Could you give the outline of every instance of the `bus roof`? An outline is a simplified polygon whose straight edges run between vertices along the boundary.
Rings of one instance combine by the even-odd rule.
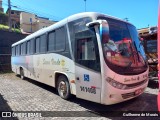
[[[64,19],[48,27],[44,28],[41,29],[35,32],[30,35],[29,35],[23,39],[11,45],[14,46],[15,46],[19,44],[34,38],[39,36],[40,35],[45,34],[47,32],[51,31],[64,25],[68,22],[74,21],[74,20],[86,17],[91,17],[93,21],[98,19],[96,18],[100,16],[102,17],[106,17],[114,19],[125,22],[130,24],[132,24],[128,22],[112,16],[107,15],[102,13],[92,12],[85,12],[81,13],[75,14]]]

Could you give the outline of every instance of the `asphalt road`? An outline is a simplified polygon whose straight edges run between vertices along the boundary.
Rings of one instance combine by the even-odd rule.
[[[149,84],[147,88],[144,93],[140,96],[131,100],[121,103],[107,106],[80,99],[73,97],[69,100],[64,100],[59,97],[57,92],[54,88],[32,80],[30,79],[21,80],[20,78],[13,73],[9,73],[7,74],[0,74],[0,111],[10,111],[14,112],[19,111],[20,117],[17,113],[13,118],[6,118],[9,119],[27,119],[25,120],[32,119],[38,119],[36,120],[43,119],[62,119],[60,120],[68,119],[72,120],[73,119],[79,120],[84,119],[97,119],[101,120],[105,119],[122,120],[126,119],[131,120],[129,119],[140,120],[150,120],[154,119],[156,120],[160,119],[160,116],[156,118],[157,104],[158,84],[156,80],[150,80]],[[37,117],[25,118],[26,111],[31,112],[37,113]],[[147,116],[148,115],[153,116],[151,117],[142,117],[142,115],[138,116],[138,115],[143,113]],[[130,117],[126,116],[130,114]],[[0,118],[0,119],[7,119],[5,118]],[[42,115],[42,118],[39,117]]]

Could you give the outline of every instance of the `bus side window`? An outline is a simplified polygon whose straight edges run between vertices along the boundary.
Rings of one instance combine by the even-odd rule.
[[[20,55],[23,55],[23,44],[24,43],[20,44]]]
[[[56,35],[55,40],[55,46],[56,44],[55,49],[57,51],[64,51],[65,49],[65,45],[66,41],[65,38],[66,40],[65,29],[66,28],[62,27],[56,30],[55,31]]]
[[[26,55],[26,42],[24,42],[23,45],[23,55]]]
[[[40,53],[42,53],[46,52],[46,42],[47,44],[46,34],[42,35],[40,37],[40,43],[39,41],[40,45]]]
[[[27,55],[31,54],[30,53],[29,50],[30,52],[30,41],[27,41]]]
[[[35,53],[39,53],[40,49],[40,38],[39,37],[35,39],[35,44],[36,50],[35,48]]]
[[[15,47],[16,46],[12,47],[12,56],[15,56]]]
[[[20,45],[17,45],[16,49],[17,47],[17,56],[21,55],[20,54]]]
[[[34,54],[35,52],[35,41],[36,40],[32,39],[30,41],[30,54]]]
[[[48,51],[50,52],[55,50],[55,32],[53,31],[49,33],[48,36]]]
[[[20,43],[18,46],[18,54],[20,57],[21,52]]]

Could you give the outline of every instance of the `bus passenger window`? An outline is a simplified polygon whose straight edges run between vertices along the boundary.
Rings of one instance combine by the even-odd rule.
[[[39,49],[40,39],[39,36],[37,39],[36,37],[35,44],[36,44],[35,47],[36,45],[35,53],[39,53]]]
[[[36,53],[35,52],[35,48],[34,45],[35,47],[35,42],[33,38],[30,42],[30,54]]]
[[[54,51],[55,49],[55,32],[50,32],[48,36],[48,51]]]
[[[20,44],[20,55],[23,55],[23,44]]]
[[[65,37],[66,39],[65,28],[63,27],[56,30],[56,37],[55,41],[56,47],[56,51],[64,51],[65,49]]]
[[[12,47],[12,56],[15,56],[15,47]]]
[[[27,53],[29,56],[30,45],[30,41],[27,41]]]
[[[46,51],[46,35],[45,34],[41,36],[40,37],[40,52],[43,53]]]

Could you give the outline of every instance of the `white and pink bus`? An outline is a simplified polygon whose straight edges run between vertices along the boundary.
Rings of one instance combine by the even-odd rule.
[[[71,95],[75,95],[79,98],[107,105],[122,102],[136,97],[143,93],[148,83],[148,66],[145,55],[143,47],[139,39],[137,31],[135,27],[130,23],[114,17],[109,16],[104,14],[92,12],[86,12],[84,13],[80,13],[69,17],[46,28],[40,30],[13,44],[12,47],[12,69],[16,74],[20,74],[21,78],[27,77],[32,79],[54,87],[58,90],[59,95],[64,99],[68,99]]]

